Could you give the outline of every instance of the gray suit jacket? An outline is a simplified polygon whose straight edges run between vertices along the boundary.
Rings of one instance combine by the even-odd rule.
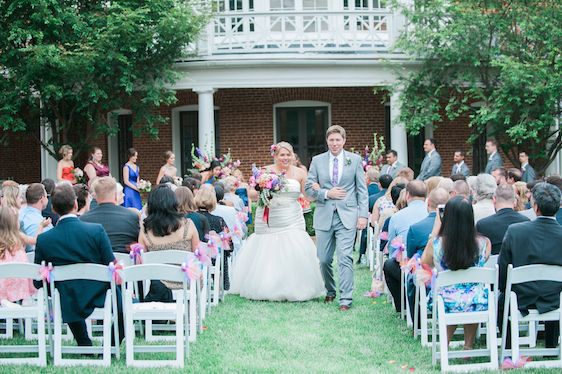
[[[405,165],[397,161],[395,167],[390,166],[392,165],[386,164],[384,165],[381,170],[381,175],[386,174],[388,174],[392,176],[392,178],[395,178],[398,172],[402,169],[406,167]]]
[[[522,174],[522,178],[521,180],[526,183],[532,182],[532,181],[536,180],[536,173],[533,167],[529,164],[528,164]]]
[[[440,155],[435,150],[431,156],[431,158],[427,153],[422,163],[419,174],[416,179],[421,180],[425,180],[433,176],[441,176],[441,165],[442,163]]]
[[[344,151],[344,161],[343,172],[338,186],[346,190],[347,192],[346,198],[339,200],[330,199],[326,198],[327,191],[334,187],[331,181],[331,175],[329,169],[329,165],[330,151],[314,156],[311,163],[305,188],[306,194],[316,199],[316,206],[313,224],[314,229],[327,231],[331,228],[334,211],[337,211],[343,225],[348,229],[352,229],[356,227],[358,217],[368,218],[368,195],[361,157],[353,153]],[[312,187],[314,183],[320,184],[320,190],[316,191]]]
[[[463,163],[460,169],[460,172],[457,172],[457,168],[456,164],[454,164],[451,171],[451,175],[457,174],[461,174],[467,177],[470,175],[470,171],[466,163]]]
[[[492,171],[499,167],[503,167],[503,161],[499,153],[500,152],[496,152],[491,159],[489,159],[486,165],[485,172],[486,173],[491,174]]]

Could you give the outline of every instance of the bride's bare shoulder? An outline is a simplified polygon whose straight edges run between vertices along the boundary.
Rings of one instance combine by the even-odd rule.
[[[291,167],[291,172],[294,177],[296,178],[293,178],[299,180],[303,179],[306,179],[307,175],[305,171],[302,169],[298,167],[294,166]]]

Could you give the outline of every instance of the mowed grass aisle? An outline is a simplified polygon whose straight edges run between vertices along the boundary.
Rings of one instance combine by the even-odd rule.
[[[253,373],[374,373],[440,372],[431,367],[431,350],[426,348],[422,349],[419,340],[414,340],[410,330],[394,311],[392,305],[385,302],[386,298],[370,299],[361,295],[370,288],[371,277],[368,268],[360,267],[356,269],[356,286],[353,307],[349,312],[339,312],[336,303],[324,304],[322,299],[301,303],[282,303],[249,301],[233,295],[227,295],[225,301],[212,311],[205,322],[206,329],[191,346],[191,353],[185,369],[132,369],[125,366],[123,357],[109,369],[81,367],[73,368],[55,368],[51,366],[46,368],[1,366],[0,373],[99,373],[105,371],[113,373],[151,373],[158,371],[169,373],[222,373],[226,372]],[[559,370],[523,370],[522,373],[553,373]]]

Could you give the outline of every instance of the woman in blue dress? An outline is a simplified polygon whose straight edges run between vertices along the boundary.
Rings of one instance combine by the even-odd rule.
[[[128,162],[124,165],[123,170],[124,192],[124,201],[123,206],[128,208],[131,207],[141,210],[142,208],[142,202],[139,190],[138,190],[137,186],[139,179],[139,169],[138,165],[136,165],[138,153],[133,147],[128,150]]]

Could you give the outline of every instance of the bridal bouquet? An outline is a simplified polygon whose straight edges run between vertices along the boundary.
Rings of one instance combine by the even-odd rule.
[[[287,182],[285,175],[276,173],[265,169],[259,169],[253,164],[252,171],[252,175],[249,179],[249,184],[259,192],[258,206],[264,208],[264,214],[263,218],[266,223],[268,223],[269,213],[269,207],[274,194],[283,190],[286,188]]]
[[[151,191],[151,182],[143,179],[140,179],[137,185],[139,192],[144,193],[146,192],[147,193]]]
[[[72,172],[77,184],[80,183],[85,184],[86,182],[84,177],[84,173],[81,169],[76,167],[76,168],[73,169]]]

